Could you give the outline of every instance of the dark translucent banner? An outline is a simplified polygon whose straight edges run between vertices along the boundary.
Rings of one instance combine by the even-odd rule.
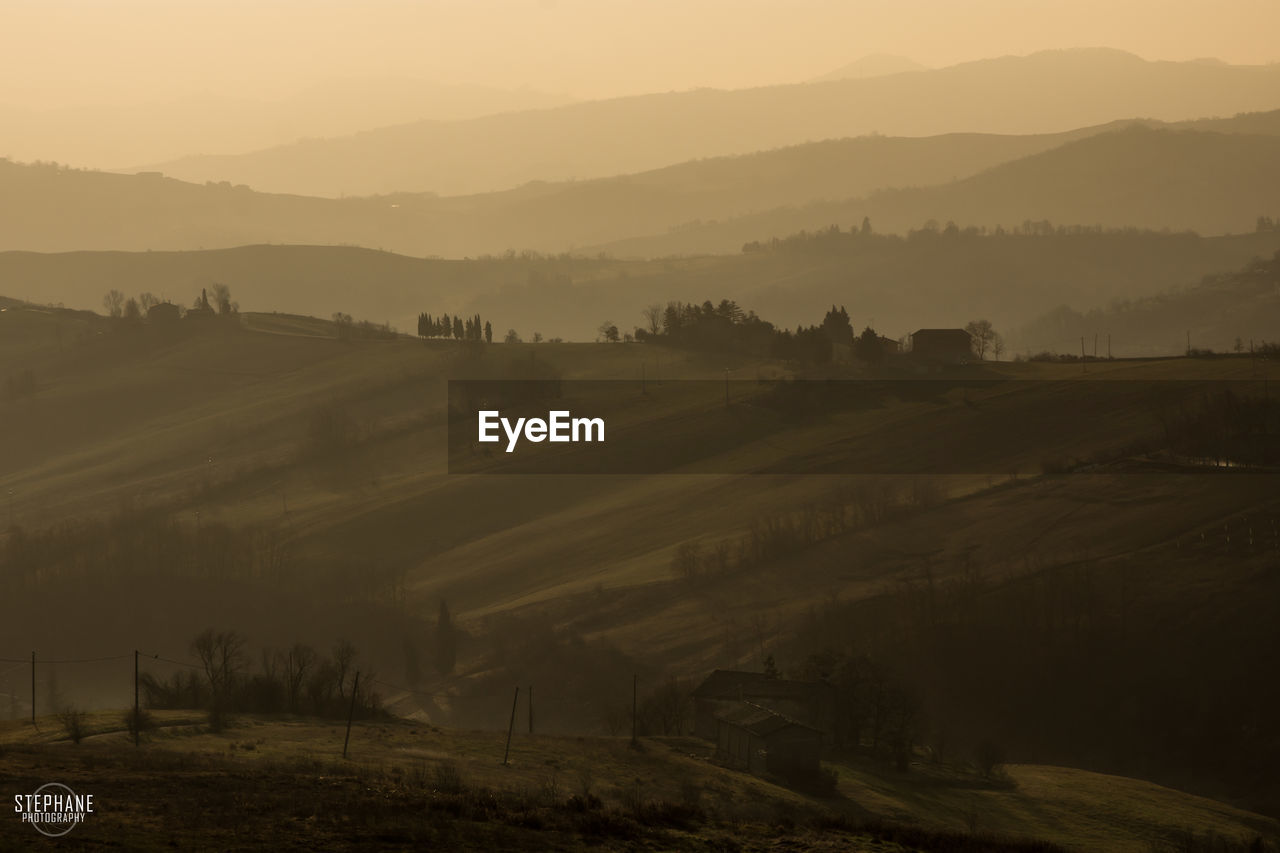
[[[449,472],[475,474],[792,474],[1017,475],[1109,470],[1162,471],[1194,473],[1280,471],[1280,386],[1263,380],[1141,381],[1083,377],[1075,380],[923,379],[811,381],[674,381],[456,380],[449,382]]]

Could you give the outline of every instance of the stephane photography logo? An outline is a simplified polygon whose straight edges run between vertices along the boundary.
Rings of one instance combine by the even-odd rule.
[[[32,793],[14,795],[14,809],[23,822],[29,823],[39,832],[49,837],[59,837],[67,834],[94,812],[94,794],[76,794],[68,785],[53,782],[44,784]]]

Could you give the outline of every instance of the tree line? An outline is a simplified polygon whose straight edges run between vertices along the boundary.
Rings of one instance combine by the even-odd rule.
[[[152,308],[161,305],[168,304],[166,300],[150,292],[144,292],[135,297],[128,297],[118,289],[112,288],[103,296],[103,307],[111,319],[131,321],[140,321],[148,316]],[[231,291],[228,285],[215,282],[208,288],[202,288],[201,293],[194,298],[191,308],[185,311],[226,316],[239,313],[239,304],[231,299]],[[185,312],[182,308],[174,306],[180,312]],[[212,301],[210,297],[210,287],[212,291]]]
[[[886,353],[886,340],[869,326],[857,335],[845,306],[832,306],[819,324],[799,325],[793,330],[778,327],[756,315],[755,311],[745,311],[733,300],[723,299],[717,304],[707,300],[701,303],[672,301],[665,306],[654,304],[643,310],[645,325],[635,330],[636,341],[653,341],[684,348],[739,353],[816,365],[855,357],[870,363],[881,363]]]
[[[211,727],[223,728],[228,713],[291,713],[333,718],[343,717],[353,710],[356,716],[367,718],[381,713],[381,701],[376,691],[371,688],[373,673],[365,668],[359,687],[355,684],[357,649],[349,640],[339,640],[327,656],[308,645],[297,641],[287,649],[261,649],[257,668],[252,666],[245,637],[237,632],[207,628],[190,641],[190,650],[200,665],[165,678],[146,672],[138,679],[144,702],[147,709],[202,709],[209,712]]]
[[[480,314],[465,318],[459,315],[451,316],[446,313],[436,317],[428,313],[421,313],[418,318],[417,335],[424,338],[450,338],[458,340],[492,343],[493,333],[491,322],[483,321]]]

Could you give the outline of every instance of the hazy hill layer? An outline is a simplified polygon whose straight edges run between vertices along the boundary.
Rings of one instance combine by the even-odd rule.
[[[420,255],[459,257],[526,249],[555,252],[591,246],[630,256],[737,252],[744,243],[838,223],[856,225],[869,213],[877,230],[906,231],[931,219],[1008,226],[1047,218],[1073,224],[1192,228],[1208,233],[1252,230],[1254,219],[1273,205],[1280,112],[1187,123],[1196,133],[1133,129],[1132,122],[1043,136],[950,135],[922,138],[865,137],[807,144],[753,154],[688,162],[647,172],[583,182],[535,183],[499,193],[441,198],[424,194],[337,200],[261,193],[227,184],[199,186],[167,178],[86,172],[0,162],[0,249],[59,251],[84,249],[167,250],[226,247],[261,242],[354,244]]]
[[[1022,137],[970,134],[923,138],[866,137],[828,141],[739,156],[693,161],[642,173],[580,182],[536,182],[504,192],[452,197],[401,193],[386,197],[337,200],[262,193],[222,184],[200,186],[167,178],[62,170],[0,162],[0,220],[4,225],[0,248],[57,251],[84,249],[159,250],[224,247],[256,242],[348,243],[423,255],[454,257],[527,249],[558,252],[582,246],[820,200],[840,201],[891,186],[920,186],[947,182],[1028,154],[1040,152],[1097,129],[1066,134]]]
[[[243,182],[259,190],[329,196],[410,191],[456,194],[502,189],[531,180],[584,179],[649,169],[694,158],[754,151],[806,141],[871,133],[918,136],[956,132],[1049,133],[1135,116],[1172,120],[1276,108],[1280,94],[1280,67],[1241,67],[1147,61],[1116,50],[1076,50],[979,61],[918,73],[732,91],[702,90],[630,97],[465,121],[404,124],[350,136],[302,142],[244,155],[182,158],[153,167],[182,180]]]
[[[1246,351],[1265,342],[1280,342],[1280,254],[1268,260],[1259,260],[1238,271],[1209,277],[1195,285],[1140,299],[1112,299],[1109,303],[1075,310],[1063,304],[1021,328],[1012,335],[1015,348],[1019,341],[1033,341],[1046,348],[1069,351],[1073,342],[1098,334],[1125,341],[1127,353],[1167,353],[1180,343],[1219,352]]]
[[[862,57],[815,78],[811,82],[822,82],[836,80],[869,78],[901,73],[927,70],[927,67],[907,57],[887,54],[874,54]]]
[[[971,177],[939,186],[885,190],[863,198],[784,209],[591,247],[626,257],[728,252],[765,234],[775,236],[821,228],[831,223],[854,224],[869,216],[877,228],[897,232],[919,227],[930,220],[976,226],[1012,228],[1030,220],[1121,228],[1132,226],[1195,231],[1206,234],[1238,233],[1253,230],[1258,216],[1275,210],[1280,189],[1280,138],[1273,135],[1225,133],[1132,127],[1068,142],[1062,146],[997,166]]]
[[[445,85],[410,78],[333,79],[277,100],[237,99],[204,94],[166,102],[53,109],[18,108],[0,104],[0,155],[22,160],[51,161],[98,168],[123,168],[195,154],[237,154],[270,146],[296,143],[300,139],[343,135],[410,120],[457,121],[495,113],[563,106],[573,99],[526,90],[511,91],[471,85]]]
[[[500,258],[471,261],[420,259],[349,247],[257,246],[202,252],[142,252],[0,253],[0,294],[100,311],[105,293],[114,288],[131,297],[146,291],[186,305],[215,282],[227,285],[244,311],[296,311],[326,318],[339,311],[413,331],[418,313],[481,314],[492,320],[499,336],[512,327],[528,338],[534,332],[576,340],[594,340],[599,323],[609,318],[626,331],[642,324],[641,310],[651,303],[728,298],[785,327],[814,323],[831,303],[846,305],[859,331],[867,323],[895,338],[923,327],[959,325],[984,315],[1006,331],[1061,305],[1102,305],[1121,294],[1133,300],[1199,282],[1203,276],[1239,268],[1280,248],[1280,231],[1210,239],[1187,234],[964,235],[920,234],[914,238],[853,236],[847,231],[784,244],[777,250],[724,256],[648,261]],[[1168,337],[1171,353],[1181,352],[1179,329],[1147,332]],[[1026,346],[1040,348],[1058,345],[1055,340],[1026,340]],[[1117,336],[1117,348],[1131,343]]]

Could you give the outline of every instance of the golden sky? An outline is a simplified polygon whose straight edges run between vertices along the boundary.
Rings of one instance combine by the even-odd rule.
[[[55,107],[144,102],[202,92],[235,97],[271,98],[332,78],[394,75],[595,97],[706,86],[737,87],[805,80],[871,52],[901,54],[930,66],[1049,48],[1103,45],[1129,50],[1149,59],[1185,59],[1212,56],[1240,64],[1279,61],[1280,0],[737,0],[238,0],[0,0],[0,105]]]

